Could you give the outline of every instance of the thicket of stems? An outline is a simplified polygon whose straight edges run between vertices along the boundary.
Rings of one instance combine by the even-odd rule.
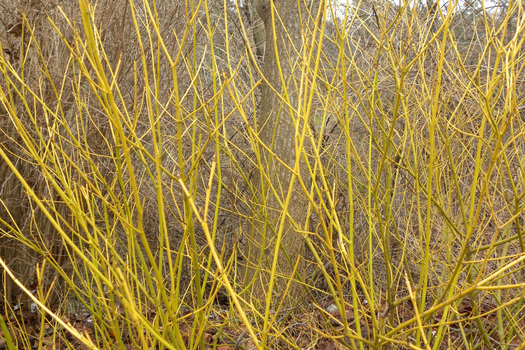
[[[286,310],[270,293],[266,310],[257,309],[243,280],[251,229],[268,226],[268,209],[260,205],[268,195],[279,196],[283,208],[288,207],[287,190],[274,183],[257,189],[252,176],[266,177],[265,153],[256,128],[264,62],[256,55],[250,26],[239,1],[97,1],[81,0],[12,7],[2,23],[0,69],[0,257],[4,302],[0,325],[7,349],[31,347],[32,336],[17,319],[15,290],[38,309],[42,334],[51,325],[57,341],[93,349],[213,349],[229,344],[247,348],[313,348],[328,338],[347,348],[478,349],[525,348],[523,265],[525,260],[524,221],[525,197],[524,8],[519,0],[491,10],[454,1],[432,5],[410,2],[322,3],[330,16],[311,31],[304,30],[304,46],[297,44],[296,72],[286,89],[299,93],[298,106],[288,106],[296,127],[295,144],[301,146],[302,171],[293,173],[307,202],[307,220],[291,224],[303,236],[307,253],[291,265],[306,264],[301,274],[291,274],[305,289],[295,310]],[[93,329],[88,333],[66,320],[75,308],[93,316]],[[291,335],[300,333],[296,314],[308,328],[305,345]],[[291,220],[285,210],[278,213],[283,220]],[[262,259],[255,263],[261,271],[266,268]],[[326,311],[328,304],[335,304],[337,312]],[[322,44],[322,51],[309,50]]]

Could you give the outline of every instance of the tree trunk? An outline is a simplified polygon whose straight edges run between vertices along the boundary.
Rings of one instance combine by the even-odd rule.
[[[243,7],[251,31],[253,43],[255,50],[256,57],[262,62],[264,56],[265,34],[264,29],[264,25],[261,19],[255,12],[253,0],[250,0],[245,3]]]
[[[295,277],[304,271],[302,258],[305,248],[304,238],[297,228],[304,228],[307,218],[307,200],[291,171],[281,164],[276,158],[293,170],[299,162],[299,174],[304,174],[304,163],[296,158],[298,151],[297,140],[307,120],[291,110],[285,100],[296,110],[300,99],[298,93],[299,73],[294,72],[294,66],[298,64],[304,40],[302,30],[308,28],[308,11],[316,18],[319,0],[309,1],[308,8],[303,4],[299,10],[298,1],[255,0],[255,8],[264,23],[266,38],[263,68],[263,73],[266,81],[262,86],[261,108],[256,119],[256,126],[260,140],[271,152],[267,151],[260,147],[263,168],[259,174],[255,176],[263,195],[257,201],[265,208],[261,211],[266,213],[266,223],[252,225],[252,238],[247,247],[248,267],[245,275],[247,283],[253,282],[250,291],[256,302],[271,301],[267,297],[270,293],[273,301],[284,302],[281,306],[290,307],[298,300],[302,290],[301,284],[296,281],[290,282],[297,265]],[[289,195],[289,204],[283,208],[281,203],[285,203]],[[276,193],[272,193],[271,186],[275,188]],[[297,129],[295,123],[300,123]],[[275,249],[279,243],[280,249]]]

